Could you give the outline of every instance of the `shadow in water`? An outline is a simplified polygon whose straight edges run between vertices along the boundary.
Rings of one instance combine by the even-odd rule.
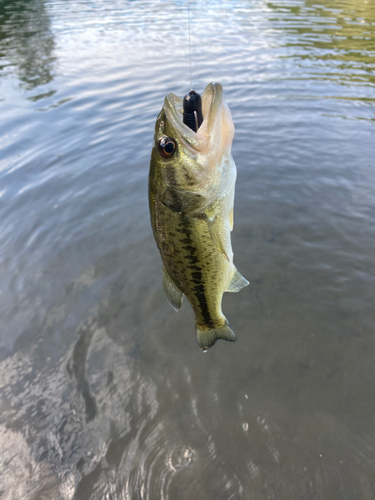
[[[86,422],[90,422],[96,416],[96,404],[95,399],[91,394],[88,382],[85,375],[86,360],[94,332],[93,330],[84,325],[81,329],[78,340],[75,345],[72,357],[67,365],[67,369],[70,376],[74,376],[77,382],[77,387],[78,391],[83,397],[85,404]]]

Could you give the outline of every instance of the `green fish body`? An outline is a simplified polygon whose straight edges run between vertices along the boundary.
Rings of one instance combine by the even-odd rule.
[[[169,93],[156,122],[154,142],[151,158],[149,181],[149,198],[151,221],[155,239],[162,258],[164,290],[172,306],[178,311],[185,294],[194,311],[196,320],[197,343],[204,350],[214,345],[217,339],[236,341],[236,336],[221,310],[222,296],[225,291],[237,292],[249,283],[234,267],[230,233],[233,227],[233,211],[236,169],[231,153],[234,128],[230,112],[223,98],[222,85],[217,83],[208,85],[202,95],[203,122],[196,133],[182,122],[182,99]]]

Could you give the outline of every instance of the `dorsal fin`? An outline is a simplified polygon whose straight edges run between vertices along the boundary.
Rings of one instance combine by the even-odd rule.
[[[164,291],[166,295],[168,300],[174,309],[178,311],[181,306],[183,298],[183,294],[175,284],[172,279],[169,275],[164,266],[163,267],[163,283]]]

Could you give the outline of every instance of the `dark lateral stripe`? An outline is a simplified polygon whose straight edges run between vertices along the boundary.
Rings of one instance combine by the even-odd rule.
[[[196,254],[196,250],[191,237],[190,222],[188,218],[184,217],[181,218],[184,230],[183,233],[185,237],[180,241],[184,243],[184,249],[190,253],[184,256],[190,261],[192,265],[187,267],[195,270],[192,274],[194,286],[192,287],[198,300],[199,306],[206,326],[210,328],[214,327],[208,308],[207,300],[205,294],[205,287],[203,282],[201,269],[198,264],[199,264]]]

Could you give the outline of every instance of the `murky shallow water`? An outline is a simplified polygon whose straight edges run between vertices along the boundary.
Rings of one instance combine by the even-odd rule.
[[[206,354],[201,353],[195,341],[193,313],[186,303],[177,315],[163,296],[160,258],[152,238],[147,205],[147,177],[154,122],[168,91],[184,96],[189,86],[186,2],[159,2],[4,0],[0,5],[0,281],[1,383],[0,450],[1,497],[5,499],[193,499],[316,500],[371,499],[375,498],[374,341],[375,227],[375,7],[372,1],[295,0],[206,2],[191,1],[194,86],[200,92],[209,81],[221,81],[237,128],[232,152],[238,167],[233,244],[236,266],[252,283],[239,294],[225,294],[223,309],[239,336],[235,344],[220,342]]]

